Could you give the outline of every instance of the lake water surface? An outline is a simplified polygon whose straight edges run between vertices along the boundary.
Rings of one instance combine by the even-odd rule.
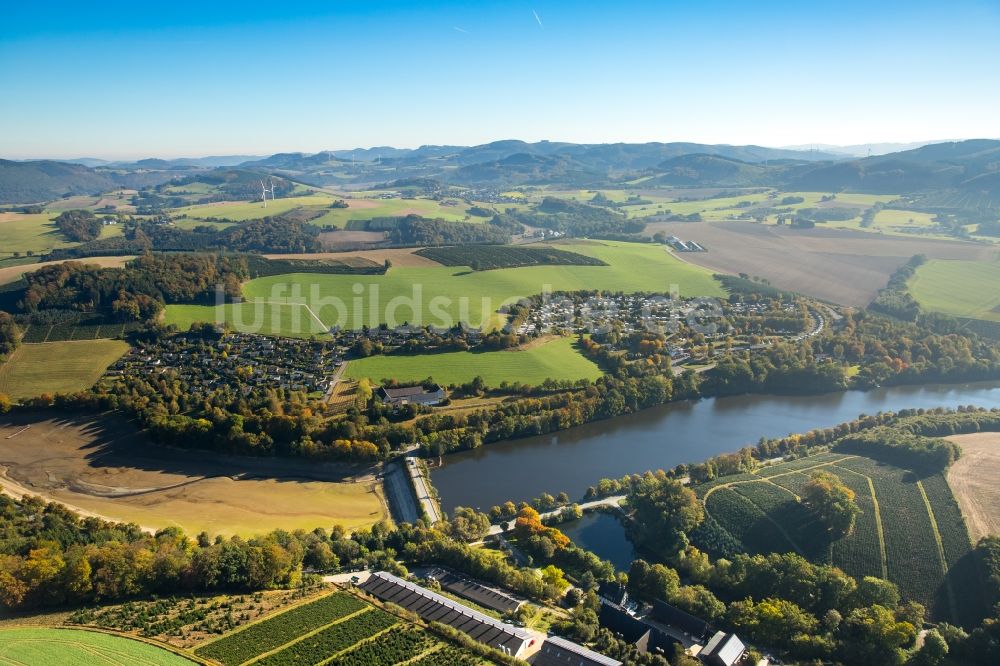
[[[553,434],[489,444],[478,449],[445,456],[443,466],[431,474],[445,510],[450,511],[457,506],[485,508],[510,500],[532,499],[543,492],[556,493],[564,491],[576,500],[601,478],[613,478],[658,468],[669,469],[680,463],[693,463],[755,443],[762,437],[772,438],[836,425],[866,414],[912,408],[956,407],[969,404],[987,408],[1000,407],[1000,383],[986,383],[882,388],[871,391],[852,391],[814,396],[747,396],[715,398],[664,405],[627,416],[590,423]]]

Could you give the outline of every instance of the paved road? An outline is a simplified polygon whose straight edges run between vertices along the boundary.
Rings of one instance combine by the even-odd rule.
[[[586,511],[601,507],[619,507],[621,502],[625,500],[625,495],[617,495],[579,504],[581,510]],[[513,526],[514,519],[512,519],[502,524],[491,526],[487,535],[499,535],[506,531],[502,526],[506,524]],[[562,508],[539,514],[543,520],[558,516],[565,507],[560,507]]]

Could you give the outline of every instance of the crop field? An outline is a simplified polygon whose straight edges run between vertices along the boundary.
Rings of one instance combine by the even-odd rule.
[[[412,214],[430,218],[439,218],[450,221],[482,222],[487,219],[468,215],[465,203],[454,200],[455,205],[449,205],[429,199],[347,199],[348,208],[331,208],[321,217],[310,222],[319,226],[331,225],[344,229],[348,222],[354,220],[366,220],[375,217],[400,217]]]
[[[202,219],[213,217],[237,221],[243,221],[278,215],[303,206],[312,206],[327,207],[335,201],[331,195],[323,194],[316,195],[281,198],[271,201],[264,207],[262,202],[230,201],[215,202],[190,206],[175,209],[171,212],[176,216],[184,215],[189,218]]]
[[[416,252],[421,256],[431,259],[444,266],[469,266],[476,270],[486,270],[537,265],[604,265],[597,258],[548,246],[533,245],[529,247],[523,246],[470,245],[435,248],[424,248]]]
[[[366,608],[366,604],[353,596],[343,593],[334,593],[311,602],[291,609],[239,630],[220,639],[204,645],[196,650],[196,654],[219,661],[226,666],[236,666],[257,656],[269,652],[306,634],[331,623],[338,619],[352,615]]]
[[[1000,475],[1000,433],[973,433],[948,438],[962,447],[962,457],[949,469],[947,480],[964,517],[971,537],[976,541],[989,534],[1000,534],[1000,484],[996,483]]]
[[[254,303],[305,302],[326,326],[340,325],[350,329],[379,323],[450,326],[460,321],[475,326],[495,327],[501,318],[495,313],[500,306],[547,290],[576,290],[582,287],[627,292],[647,291],[668,292],[675,285],[682,296],[723,296],[723,291],[711,272],[676,259],[661,246],[645,244],[606,242],[583,244],[562,244],[558,247],[601,259],[607,266],[534,266],[474,272],[457,267],[393,267],[384,275],[318,275],[294,274],[253,280],[244,285],[244,295],[251,301],[235,306],[227,306],[222,314],[239,330],[252,331],[251,325],[234,320],[243,315],[243,322],[258,322],[258,332],[306,337],[315,331],[304,323],[300,329],[289,328],[291,324],[270,312],[253,312]],[[195,320],[210,321],[217,315],[212,306],[167,306],[165,320],[183,328]]]
[[[719,479],[703,495],[707,512],[750,552],[796,551],[815,561],[832,563],[855,577],[870,575],[888,578],[897,584],[904,597],[925,604],[936,618],[953,618],[963,621],[974,616],[979,598],[975,573],[969,565],[971,544],[959,506],[942,474],[918,478],[912,472],[862,457],[830,453],[766,467],[756,481],[751,476],[743,475]],[[832,543],[796,498],[814,468],[836,475],[855,492],[860,512],[852,535]]]
[[[34,420],[27,416],[7,416],[0,420],[0,439],[4,440],[4,473],[0,475],[0,487],[15,495],[30,494],[60,502],[86,515],[99,515],[107,519],[134,523],[154,529],[176,525],[192,536],[204,530],[211,534],[250,536],[276,529],[311,529],[339,524],[350,530],[369,526],[389,516],[382,491],[368,468],[340,464],[219,456],[208,459],[198,452],[172,449],[149,443],[133,425],[105,415],[67,419]]]
[[[180,655],[148,643],[109,634],[83,630],[27,627],[21,628],[0,629],[0,662],[11,664],[105,664],[113,666],[191,666],[192,661]]]
[[[920,267],[908,284],[910,292],[924,310],[939,312],[956,316],[1000,322],[1000,260],[988,261],[930,261]]]
[[[55,342],[40,344],[24,344],[12,353],[6,362],[0,364],[0,393],[5,393],[14,399],[23,399],[47,393],[51,394],[72,392],[86,389],[93,385],[110,365],[127,351],[128,346],[125,342],[114,340],[82,340],[70,342]]]
[[[338,592],[275,615],[202,645],[194,652],[199,656],[216,660],[226,666],[237,666],[249,662],[266,666],[294,666],[324,663],[352,666],[411,663],[427,666],[470,666],[488,663],[466,650],[438,639],[421,628],[401,621],[394,616],[346,593]]]
[[[23,255],[30,251],[37,255],[44,254],[54,249],[71,247],[79,244],[66,239],[52,221],[59,213],[46,213],[30,214],[10,212],[0,212],[0,235],[4,241],[0,254],[0,258],[7,258],[18,252]],[[118,225],[102,226],[101,238],[117,236],[122,235],[122,227]]]
[[[310,221],[312,225],[321,226],[332,225],[343,229],[351,220],[366,220],[375,217],[399,217],[411,214],[454,221],[480,221],[485,218],[468,217],[466,205],[448,205],[428,199],[347,199],[348,208],[329,208],[338,197],[325,193],[316,193],[311,195],[289,197],[269,200],[266,209],[261,202],[227,201],[195,205],[174,209],[173,214],[177,216],[185,216],[191,220],[203,220],[207,218],[223,218],[235,221],[244,221],[282,214],[303,207],[322,214]]]
[[[548,379],[560,380],[595,379],[603,374],[595,363],[577,352],[574,338],[562,337],[525,350],[508,350],[488,352],[448,352],[436,354],[407,356],[397,355],[380,355],[349,362],[344,376],[353,379],[369,378],[376,382],[394,378],[402,382],[419,381],[429,377],[443,385],[455,385],[465,383],[481,375],[488,386],[497,387],[504,382],[537,385]]]
[[[965,242],[891,236],[819,227],[807,230],[739,222],[705,223],[678,223],[649,223],[646,233],[651,235],[659,231],[687,240],[693,240],[707,248],[707,252],[682,254],[684,261],[724,273],[745,273],[766,278],[776,287],[851,306],[866,306],[886,283],[893,272],[916,254],[924,254],[931,258],[988,261],[1000,258],[1000,248]]]

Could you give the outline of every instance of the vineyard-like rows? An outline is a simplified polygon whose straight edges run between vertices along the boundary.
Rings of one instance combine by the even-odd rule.
[[[33,343],[110,338],[121,338],[131,331],[139,328],[140,322],[132,322],[128,323],[80,324],[30,325],[23,335],[23,341],[27,343]]]
[[[742,542],[748,551],[754,553],[781,552],[795,552],[794,548],[762,511],[746,498],[731,488],[721,488],[710,495],[706,502],[706,509],[716,518],[719,523],[737,539]]]
[[[783,463],[761,470],[770,479],[718,488],[718,486],[755,477],[744,475],[722,478],[695,490],[704,498],[709,487],[717,487],[706,499],[706,510],[716,524],[738,541],[748,553],[792,551],[791,545],[763,514],[779,525],[810,559],[819,562],[830,561],[854,577],[884,576],[878,525],[882,519],[887,577],[898,585],[904,598],[923,603],[938,618],[962,620],[975,617],[980,611],[982,595],[978,588],[968,533],[959,508],[942,474],[919,478],[912,472],[862,457],[845,457],[840,454],[826,454]],[[822,470],[837,476],[853,491],[860,511],[852,535],[834,542],[831,547],[824,530],[792,496],[800,494],[811,473],[810,468],[823,463]],[[959,618],[952,618],[950,599],[955,599]],[[720,544],[726,536],[705,530]],[[933,517],[933,522],[923,498],[925,492]],[[944,563],[939,553],[938,534],[944,554]]]
[[[885,538],[889,579],[896,583],[905,598],[912,599],[932,609],[936,590],[942,584],[943,575],[933,531],[922,496],[916,484],[917,479],[912,473],[892,466],[877,463],[869,459],[854,458],[841,464],[846,468],[865,474],[873,480],[879,504]]]
[[[971,553],[971,544],[968,531],[960,509],[943,475],[937,474],[922,479],[922,484],[933,509],[949,570],[947,580],[957,602],[958,620],[965,622],[973,622],[988,612],[988,602],[984,596],[974,558]],[[943,611],[949,601],[945,594],[938,594],[936,600],[936,610]]]
[[[326,628],[256,662],[260,666],[311,666],[319,663],[367,638],[395,625],[398,621],[394,616],[377,609],[372,609]]]
[[[782,474],[793,471],[804,470],[824,464],[834,462],[845,457],[844,454],[829,452],[763,467],[757,472],[757,476],[766,478],[778,474]]]
[[[575,265],[596,266],[607,265],[603,260],[569,251],[548,247],[530,247],[483,245],[461,246],[425,248],[414,253],[447,266],[468,266],[475,270],[484,270],[539,265]]]
[[[410,663],[413,666],[478,666],[485,663],[482,659],[465,650],[451,646],[447,646]]]
[[[874,576],[882,578],[886,575],[882,568],[882,550],[878,533],[878,522],[870,487],[866,477],[854,472],[849,471],[839,466],[830,467],[827,471],[838,476],[844,484],[855,492],[855,501],[861,512],[856,518],[854,530],[850,536],[833,543],[833,563],[854,577]]]
[[[809,558],[820,561],[829,560],[829,540],[825,532],[813,517],[796,499],[790,491],[767,482],[736,485],[734,489],[763,511],[787,532],[788,537],[793,541],[795,546]]]
[[[328,663],[338,666],[379,666],[387,664],[397,664],[412,659],[426,651],[436,643],[422,631],[412,627],[405,627],[392,630],[382,635],[376,640],[364,642],[359,646],[333,659]]]
[[[366,606],[363,602],[346,593],[336,593],[279,614],[195,650],[199,656],[215,659],[228,666],[237,666],[259,655],[274,649],[335,620],[360,610]]]

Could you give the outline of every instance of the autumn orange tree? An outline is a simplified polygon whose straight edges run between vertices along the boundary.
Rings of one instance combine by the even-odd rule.
[[[821,471],[813,474],[802,490],[802,502],[820,521],[826,528],[833,539],[840,539],[852,533],[856,518],[860,511],[855,502],[855,493],[849,488],[835,475]]]

